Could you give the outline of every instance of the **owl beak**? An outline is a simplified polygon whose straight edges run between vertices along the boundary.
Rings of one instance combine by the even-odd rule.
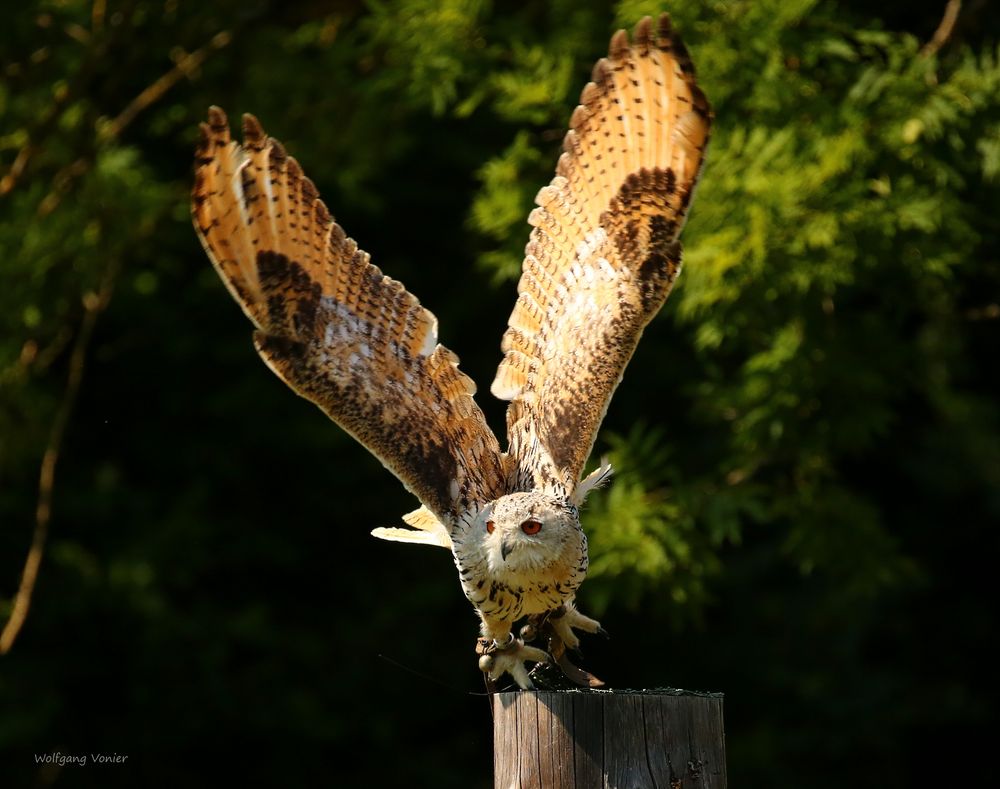
[[[508,556],[512,551],[516,545],[515,541],[509,538],[505,538],[501,544],[501,555],[504,562]]]

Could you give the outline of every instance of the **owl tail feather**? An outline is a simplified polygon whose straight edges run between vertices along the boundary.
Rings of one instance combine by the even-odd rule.
[[[373,536],[384,540],[440,546],[450,550],[452,545],[447,529],[429,510],[422,506],[418,509],[403,516],[404,522],[412,528],[382,527],[375,529],[371,532]]]

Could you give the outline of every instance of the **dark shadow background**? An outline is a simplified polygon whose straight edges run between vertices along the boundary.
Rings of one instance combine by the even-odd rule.
[[[407,284],[440,319],[442,340],[459,354],[495,430],[502,436],[503,410],[487,393],[514,293],[507,256],[524,247],[531,196],[550,176],[566,118],[615,21],[653,10],[650,4],[506,2],[180,2],[26,3],[7,14],[0,40],[0,165],[0,308],[0,611],[9,615],[36,516],[39,468],[61,408],[73,407],[59,448],[50,532],[28,620],[11,652],[0,660],[0,772],[6,786],[121,786],[296,785],[482,787],[491,785],[490,716],[473,650],[477,624],[444,551],[377,542],[369,529],[394,523],[416,504],[377,462],[267,371],[254,355],[248,326],[209,265],[189,224],[187,198],[196,125],[209,104],[254,112],[304,165],[339,221],[383,269]],[[695,279],[650,327],[611,409],[598,448],[636,459],[619,483],[649,505],[679,507],[651,569],[605,569],[581,593],[581,606],[598,611],[613,640],[585,644],[586,666],[618,687],[676,686],[724,692],[732,786],[955,786],[974,777],[996,714],[996,624],[993,597],[1000,505],[997,392],[998,192],[989,174],[989,141],[998,133],[998,103],[970,99],[915,156],[949,163],[947,231],[968,240],[946,276],[926,281],[893,268],[910,242],[930,256],[945,230],[917,224],[878,244],[839,287],[829,336],[809,333],[829,294],[772,303],[763,285],[729,301],[724,320],[732,336],[714,351],[701,340],[699,312],[673,314],[705,289]],[[822,2],[782,29],[768,2],[754,18],[739,2],[675,10],[719,114],[715,180],[742,178],[720,151],[764,114],[725,92],[725,57],[753,72],[769,25],[791,71],[819,28],[854,46],[862,29],[896,38],[828,68],[832,86],[839,68],[882,67],[912,42],[927,42],[941,19],[944,2],[867,4]],[[802,316],[831,394],[779,438],[720,415],[748,412],[747,349],[781,315]],[[996,16],[972,1],[941,51],[942,73],[996,53]],[[727,192],[708,180],[694,205],[689,249],[715,255],[713,213]],[[38,768],[33,754],[125,753],[125,766]],[[72,391],[73,350],[103,282],[114,287],[83,348],[82,384]],[[639,506],[608,491],[592,507],[595,534]],[[771,264],[808,267],[823,250],[774,248]],[[813,384],[784,372],[766,403]],[[480,168],[492,160],[515,168],[507,191]],[[516,55],[520,43],[564,57],[551,64]],[[526,91],[550,78],[566,92],[529,100]],[[528,130],[529,153],[517,161],[506,153],[520,130]],[[476,215],[474,206],[492,188],[498,216]],[[836,486],[809,482],[810,462],[822,466]],[[860,170],[840,176],[867,185],[885,174]],[[892,181],[903,201],[912,157]],[[999,75],[985,63],[979,88],[988,94]],[[502,215],[508,206],[519,218],[507,238]],[[856,409],[866,438],[849,443]],[[821,91],[807,123],[822,126]],[[977,94],[963,82],[953,101]]]

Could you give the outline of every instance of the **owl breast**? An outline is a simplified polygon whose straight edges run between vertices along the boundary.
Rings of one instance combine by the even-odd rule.
[[[478,550],[462,551],[463,545],[457,542],[452,548],[464,592],[469,601],[485,616],[505,622],[512,622],[524,616],[543,613],[554,609],[573,599],[586,574],[588,565],[587,539],[581,530],[578,541],[568,545],[547,565],[515,572],[504,566],[497,568],[491,567],[486,555]]]

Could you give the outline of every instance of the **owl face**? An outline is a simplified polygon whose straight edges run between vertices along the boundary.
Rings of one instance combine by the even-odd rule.
[[[479,526],[482,530],[482,542],[491,570],[500,575],[518,575],[547,568],[564,560],[565,556],[579,551],[583,535],[575,508],[565,501],[537,491],[508,494],[494,501],[481,514]]]

